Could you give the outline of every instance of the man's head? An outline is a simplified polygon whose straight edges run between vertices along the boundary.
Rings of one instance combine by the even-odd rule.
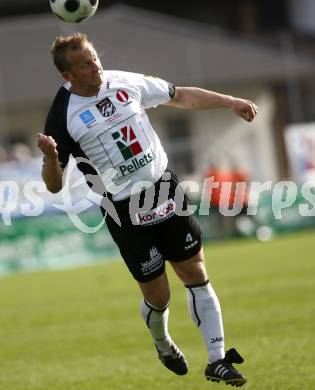
[[[72,87],[72,91],[80,95],[89,96],[96,94],[103,81],[103,70],[97,53],[94,48],[93,44],[88,40],[86,35],[82,33],[76,33],[69,36],[58,36],[52,44],[51,51],[55,65],[65,79],[71,82]]]

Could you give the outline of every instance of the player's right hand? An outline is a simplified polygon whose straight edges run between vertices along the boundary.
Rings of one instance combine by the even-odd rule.
[[[40,150],[42,151],[45,156],[49,158],[54,159],[58,158],[57,144],[54,139],[50,136],[47,136],[40,133],[38,133],[38,140],[37,144]]]
[[[252,122],[258,113],[259,112],[259,108],[252,102],[251,101],[238,98],[233,98],[232,107],[233,110],[235,114],[239,116],[249,122]]]

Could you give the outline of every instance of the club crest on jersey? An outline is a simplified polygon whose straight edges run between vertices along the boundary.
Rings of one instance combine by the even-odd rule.
[[[95,105],[103,117],[109,117],[113,115],[115,113],[116,109],[116,108],[108,97],[107,97]]]
[[[93,127],[96,123],[96,119],[90,110],[87,110],[83,112],[79,115],[80,118],[87,127],[89,128]]]

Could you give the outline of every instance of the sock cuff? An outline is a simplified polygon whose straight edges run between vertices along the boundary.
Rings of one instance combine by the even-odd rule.
[[[143,300],[144,304],[151,310],[153,310],[153,311],[162,313],[163,312],[169,307],[169,301],[167,304],[163,309],[159,309],[155,307],[148,302],[144,299]]]
[[[206,280],[206,281],[199,283],[187,285],[184,286],[189,289],[201,287],[206,286],[209,282],[209,280]]]

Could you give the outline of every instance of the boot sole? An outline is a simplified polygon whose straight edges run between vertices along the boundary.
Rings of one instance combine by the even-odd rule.
[[[227,380],[222,379],[214,377],[208,376],[206,376],[207,381],[216,382],[218,383],[222,381],[228,385],[239,387],[240,387],[246,383],[248,379],[242,378]]]

